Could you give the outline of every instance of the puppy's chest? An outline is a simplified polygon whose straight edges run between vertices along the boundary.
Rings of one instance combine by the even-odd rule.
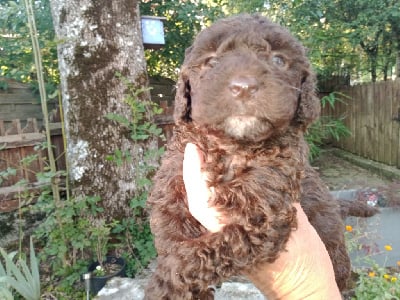
[[[252,163],[250,158],[243,154],[236,154],[234,155],[208,155],[206,162],[206,168],[207,176],[211,184],[211,185],[220,183],[229,182],[233,180],[242,176],[246,173],[250,172]]]
[[[296,159],[295,155],[290,156],[277,154],[275,151],[274,154],[262,152],[240,152],[236,154],[230,154],[214,152],[215,153],[208,153],[206,157],[204,171],[206,171],[210,186],[217,186],[226,183],[235,183],[246,184],[248,180],[266,183],[272,175],[275,179],[279,177],[280,185],[293,186],[301,179],[304,167],[301,160]]]

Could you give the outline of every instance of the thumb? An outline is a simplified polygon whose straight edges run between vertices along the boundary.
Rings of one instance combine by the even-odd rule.
[[[183,164],[183,178],[187,195],[188,207],[191,214],[195,218],[207,229],[212,232],[217,232],[224,226],[220,222],[220,213],[213,207],[209,207],[208,202],[212,195],[212,188],[208,187],[205,174],[202,171],[204,160],[199,150],[195,144],[187,143],[185,150]]]

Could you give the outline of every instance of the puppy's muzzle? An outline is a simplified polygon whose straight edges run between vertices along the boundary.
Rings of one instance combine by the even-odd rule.
[[[257,79],[253,77],[247,77],[242,76],[234,78],[230,81],[229,88],[229,89],[233,97],[238,98],[245,99],[256,93],[259,87],[259,84]]]

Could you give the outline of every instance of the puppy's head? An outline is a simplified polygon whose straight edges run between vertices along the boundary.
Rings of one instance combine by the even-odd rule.
[[[185,59],[179,76],[175,106],[175,120],[177,124],[184,122],[193,122],[201,126],[206,126],[220,133],[241,141],[260,141],[283,133],[291,126],[304,130],[319,115],[320,104],[314,92],[316,81],[303,47],[287,30],[261,16],[240,15],[232,18],[220,20],[199,34],[191,47],[187,49]]]

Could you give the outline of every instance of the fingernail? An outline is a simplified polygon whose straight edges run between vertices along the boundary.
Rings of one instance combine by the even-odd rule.
[[[194,149],[197,147],[192,143],[187,143],[186,145],[186,149]]]
[[[186,155],[189,158],[193,159],[197,156],[198,156],[197,146],[196,145],[192,143],[187,143],[185,149],[185,157]]]

